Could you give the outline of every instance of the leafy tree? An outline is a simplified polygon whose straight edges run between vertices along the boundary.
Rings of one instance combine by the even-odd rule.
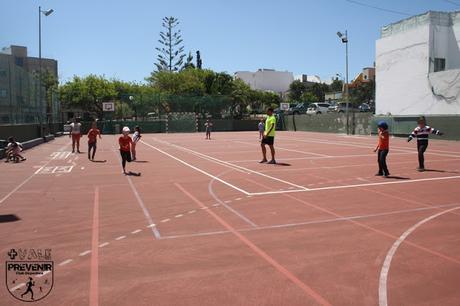
[[[116,101],[115,104],[115,110],[114,115],[116,119],[121,119],[130,118],[134,116],[134,112],[132,108],[128,105],[128,103],[120,101]]]
[[[100,76],[90,75],[83,78],[76,76],[74,76],[72,80],[59,87],[60,102],[68,108],[78,108],[98,117],[102,117],[103,113],[102,106],[102,102],[113,100],[117,95],[114,83]]]
[[[356,104],[365,103],[370,103],[371,101],[375,101],[375,83],[372,79],[367,82],[363,82],[359,84],[355,87],[349,89],[349,93],[351,102]]]
[[[312,103],[313,102],[317,102],[321,100],[316,96],[316,95],[311,92],[306,92],[302,94],[301,98],[302,102]]]
[[[337,78],[333,80],[333,81],[329,86],[330,93],[331,92],[342,92],[343,85],[343,81]]]
[[[159,53],[157,57],[157,63],[155,63],[158,71],[162,71],[166,70],[170,72],[177,71],[181,68],[183,64],[183,60],[186,55],[184,53],[184,46],[182,45],[183,41],[180,29],[176,31],[175,29],[179,24],[178,18],[172,17],[164,17],[162,21],[162,25],[165,30],[160,32],[160,38],[158,41],[161,45],[161,47],[157,47],[156,49]]]
[[[289,87],[289,99],[293,101],[300,101],[301,99],[302,94],[307,90],[307,88],[305,84],[299,80],[296,80],[292,82]]]
[[[307,91],[311,93],[318,98],[317,99],[315,102],[325,101],[325,93],[329,91],[329,87],[327,84],[321,83],[315,83],[310,87],[309,87]]]

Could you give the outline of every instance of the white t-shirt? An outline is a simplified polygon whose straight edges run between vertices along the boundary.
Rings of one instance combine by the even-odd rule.
[[[81,123],[71,123],[70,125],[72,129],[72,134],[80,134],[81,132]]]
[[[140,139],[140,137],[139,132],[135,131],[137,132],[134,132],[133,136],[132,140],[133,138],[133,142],[137,143]]]

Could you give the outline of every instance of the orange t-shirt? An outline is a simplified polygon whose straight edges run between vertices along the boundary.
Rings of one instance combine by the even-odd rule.
[[[120,149],[121,151],[130,152],[131,144],[132,144],[132,140],[129,136],[125,138],[124,136],[120,136],[119,141]]]
[[[378,136],[378,146],[380,150],[388,150],[389,148],[389,135],[388,131],[384,130],[386,131],[379,131]]]
[[[100,135],[100,130],[96,128],[97,129],[90,129],[90,132],[89,130],[87,137],[88,135],[88,143],[93,143],[97,142],[97,136]]]

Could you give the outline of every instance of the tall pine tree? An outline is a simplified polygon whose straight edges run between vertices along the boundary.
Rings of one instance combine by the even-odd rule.
[[[160,32],[160,38],[158,41],[162,46],[155,48],[159,53],[157,57],[157,63],[155,63],[158,71],[168,71],[172,72],[177,71],[183,66],[183,61],[185,56],[183,42],[180,29],[174,30],[179,24],[178,18],[173,17],[164,17],[162,21],[162,25],[165,30]]]

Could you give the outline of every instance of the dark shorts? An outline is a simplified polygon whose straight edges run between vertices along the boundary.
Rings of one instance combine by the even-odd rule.
[[[274,137],[272,136],[267,136],[267,137],[262,139],[262,144],[271,145],[275,144],[274,143]]]
[[[129,162],[133,161],[131,159],[131,152],[127,151],[124,151],[120,150],[120,155],[121,153],[122,160],[124,160],[128,162]]]

